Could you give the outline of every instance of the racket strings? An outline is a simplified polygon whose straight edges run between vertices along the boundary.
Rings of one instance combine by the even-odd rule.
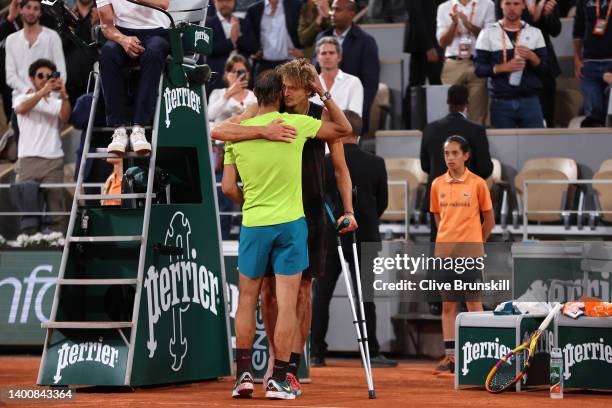
[[[517,364],[521,365],[521,361],[525,361],[523,354],[528,350],[521,350],[507,356],[496,364],[496,369],[489,377],[486,385],[488,390],[493,393],[502,391],[506,389],[516,382],[517,376]]]

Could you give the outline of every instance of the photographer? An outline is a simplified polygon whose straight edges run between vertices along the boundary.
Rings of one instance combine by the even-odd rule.
[[[29,181],[36,181],[40,183],[63,183],[63,154],[59,131],[61,122],[65,123],[69,120],[71,109],[64,82],[60,77],[55,64],[45,59],[38,59],[29,66],[28,72],[33,88],[26,93],[15,97],[13,106],[16,114],[21,135],[18,142],[18,160],[16,166],[16,182]],[[64,212],[63,189],[46,189],[47,212]],[[52,216],[49,228],[58,231],[63,231],[62,224],[62,216]]]
[[[250,67],[246,59],[241,54],[234,54],[227,60],[224,70],[224,81],[228,86],[225,88],[213,90],[210,96],[208,111],[208,119],[216,124],[221,122],[233,116],[243,113],[249,105],[256,104],[257,100],[252,91],[248,89]]]

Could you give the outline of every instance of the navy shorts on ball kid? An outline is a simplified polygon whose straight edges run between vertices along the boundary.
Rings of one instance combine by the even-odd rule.
[[[239,272],[252,279],[260,278],[264,276],[270,264],[275,275],[293,275],[301,272],[309,267],[308,248],[308,228],[304,217],[297,220],[281,224],[266,226],[249,227],[242,225],[240,233],[238,264]]]

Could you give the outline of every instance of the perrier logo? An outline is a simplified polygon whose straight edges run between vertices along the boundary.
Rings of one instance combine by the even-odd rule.
[[[203,265],[199,265],[197,261],[197,251],[192,246],[190,221],[181,211],[174,213],[165,236],[164,245],[183,248],[183,255],[177,256],[169,256],[168,265],[163,267],[159,270],[154,266],[149,266],[144,283],[147,298],[149,338],[147,342],[147,347],[149,351],[149,358],[153,358],[158,348],[157,334],[171,333],[167,348],[172,358],[171,370],[179,371],[188,350],[188,338],[186,327],[183,326],[183,314],[188,311],[190,307],[200,308],[216,316],[219,299],[219,279]],[[161,316],[167,313],[172,313],[172,326],[156,328]]]
[[[165,122],[166,128],[169,128],[171,124],[170,114],[176,109],[180,107],[185,107],[199,114],[201,110],[201,98],[199,94],[187,87],[175,88],[166,87],[163,93],[165,109]]]

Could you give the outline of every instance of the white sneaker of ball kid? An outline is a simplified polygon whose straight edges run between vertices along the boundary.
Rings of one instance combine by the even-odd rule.
[[[114,130],[111,143],[107,147],[107,153],[121,154],[125,153],[128,141],[128,138],[125,127],[119,127]]]
[[[145,136],[145,129],[140,126],[133,126],[132,131],[130,135],[130,143],[133,151],[137,153],[142,155],[146,155],[150,153],[151,149],[151,145],[147,140]]]

